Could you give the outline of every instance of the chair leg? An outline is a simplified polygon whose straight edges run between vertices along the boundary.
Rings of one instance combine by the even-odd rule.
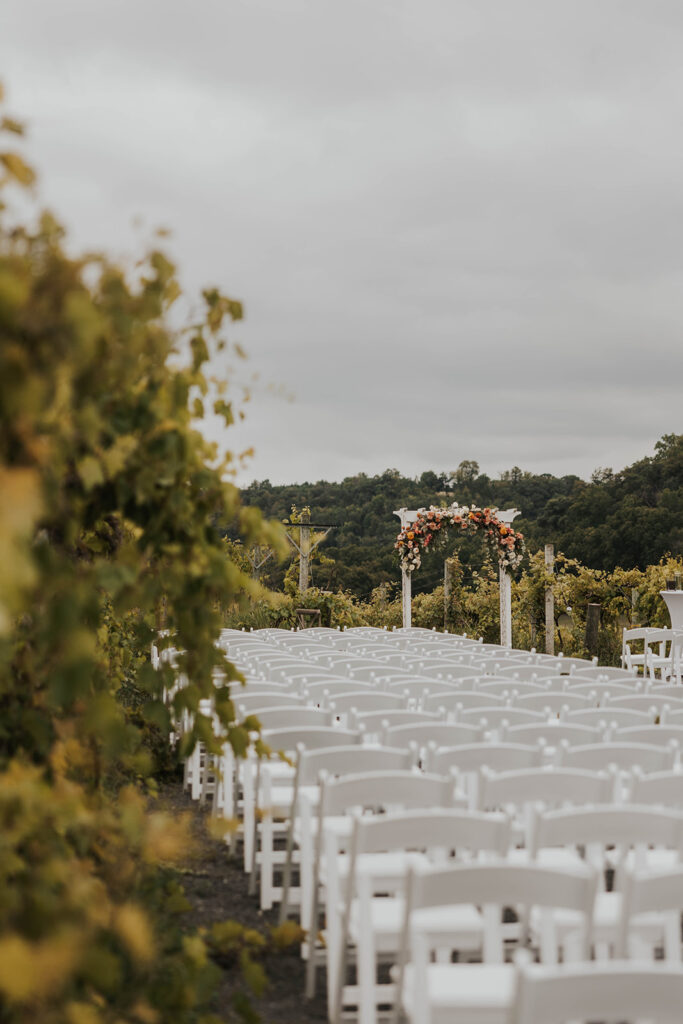
[[[256,891],[256,877],[257,857],[258,835],[258,807],[260,786],[261,763],[259,759],[257,766],[255,790],[253,800],[253,824],[250,877],[248,891],[249,895],[254,895]]]

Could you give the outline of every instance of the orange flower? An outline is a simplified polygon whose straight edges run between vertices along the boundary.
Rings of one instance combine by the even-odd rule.
[[[414,537],[414,533],[411,531],[410,530],[407,534],[407,538],[411,541]]]

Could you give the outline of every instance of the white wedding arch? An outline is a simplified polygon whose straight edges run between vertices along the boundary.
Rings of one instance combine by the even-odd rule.
[[[503,646],[512,646],[511,581],[510,570],[520,563],[524,553],[523,536],[512,528],[512,522],[521,512],[516,509],[499,510],[494,508],[480,508],[476,506],[460,506],[455,503],[446,508],[433,506],[429,509],[408,510],[404,507],[393,512],[401,521],[401,528],[395,544],[401,558],[403,627],[410,627],[412,623],[412,573],[420,566],[422,553],[444,529],[466,530],[470,528],[483,529],[488,540],[497,551],[499,564],[500,606],[500,641]]]

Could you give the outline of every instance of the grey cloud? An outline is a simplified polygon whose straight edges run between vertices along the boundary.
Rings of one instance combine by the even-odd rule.
[[[174,229],[172,248],[189,289],[216,282],[246,302],[247,320],[233,331],[252,355],[246,374],[260,374],[245,424],[225,435],[215,422],[208,432],[231,447],[256,447],[255,461],[243,475],[285,480],[337,477],[362,470],[452,468],[463,458],[475,458],[491,474],[515,464],[538,471],[590,473],[596,465],[620,466],[646,453],[660,434],[681,428],[675,405],[681,370],[683,242],[680,237],[683,97],[683,10],[677,0],[578,0],[570,5],[527,0],[481,4],[480,0],[226,0],[87,3],[83,0],[22,0],[0,42],[12,109],[31,123],[30,153],[45,172],[45,196],[72,226],[75,244],[135,250],[134,214]],[[270,383],[297,396],[291,404],[270,393]]]

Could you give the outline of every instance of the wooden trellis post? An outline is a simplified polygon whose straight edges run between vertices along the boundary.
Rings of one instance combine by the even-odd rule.
[[[444,631],[446,631],[448,626],[448,616],[451,588],[452,566],[450,559],[448,557],[444,562]]]
[[[284,521],[284,525],[297,527],[299,531],[299,544],[294,540],[289,533],[286,533],[287,538],[299,555],[300,560],[299,575],[299,591],[303,592],[308,589],[310,574],[310,557],[313,552],[335,526],[333,525],[311,524],[309,513],[303,512],[299,522]],[[324,533],[312,542],[311,538],[311,527],[315,529],[323,529]]]
[[[545,645],[546,653],[554,656],[554,633],[555,629],[554,612],[554,595],[552,585],[546,586],[545,593]],[[553,574],[554,570],[554,548],[553,544],[546,544],[544,553],[546,573]]]
[[[272,549],[257,544],[252,548],[247,550],[246,554],[252,568],[252,578],[259,579],[260,570],[273,553]],[[265,554],[261,553],[265,550]]]

